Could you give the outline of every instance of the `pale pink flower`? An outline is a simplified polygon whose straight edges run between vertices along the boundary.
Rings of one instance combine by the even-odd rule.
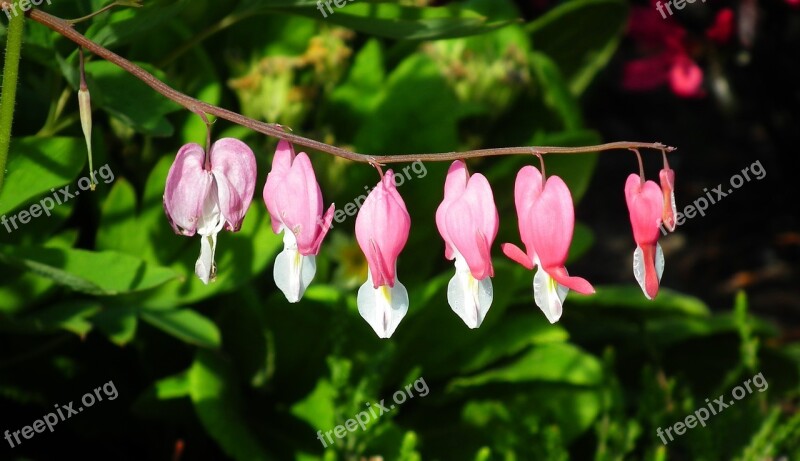
[[[163,201],[166,214],[175,232],[182,235],[191,236],[197,233],[201,235],[201,252],[195,267],[195,273],[205,284],[215,279],[216,273],[215,255],[217,235],[223,228],[235,232],[239,230],[253,195],[256,177],[256,162],[252,150],[240,140],[224,137],[213,144],[207,157],[201,145],[192,143],[184,145],[179,151],[168,173]]]
[[[465,163],[459,160],[452,163],[446,178],[444,199],[436,211],[436,221],[438,229],[445,242],[445,255],[447,259],[455,260],[456,273],[448,284],[448,301],[453,311],[471,328],[479,328],[493,300],[493,290],[490,277],[494,275],[490,252],[492,244],[498,232],[499,219],[491,188],[485,177],[481,174],[469,175]]]
[[[272,166],[263,191],[263,198],[270,215],[272,228],[276,234],[283,232],[284,250],[277,256],[273,270],[275,283],[284,294],[289,302],[299,302],[316,272],[316,264],[315,257],[319,252],[322,241],[329,229],[334,212],[333,203],[324,214],[322,194],[310,161],[306,153],[295,154],[291,143],[281,140],[277,147]]]
[[[588,281],[579,277],[569,276],[565,265],[574,230],[574,205],[569,189],[560,177],[552,176],[544,182],[540,172],[531,166],[526,166],[518,173],[515,186],[515,197],[521,238],[526,247],[526,252],[511,244],[503,244],[502,249],[508,257],[529,269],[539,265],[533,281],[534,300],[550,322],[554,323],[560,319],[564,300],[570,289],[582,294],[594,294],[594,289]]]
[[[635,241],[637,245],[633,259],[633,269],[635,277],[647,298],[652,299],[656,297],[664,267],[664,258],[662,250],[657,241],[665,205],[662,190],[654,181],[643,181],[638,174],[630,174],[626,182],[625,194]]]
[[[389,338],[407,312],[409,303],[407,290],[396,276],[396,261],[407,241],[410,229],[410,218],[403,200],[399,194],[394,183],[394,173],[389,169],[376,187],[370,192],[358,213],[355,224],[356,239],[367,260],[369,269],[367,281],[360,287],[357,299],[358,310],[361,315],[381,338]]]

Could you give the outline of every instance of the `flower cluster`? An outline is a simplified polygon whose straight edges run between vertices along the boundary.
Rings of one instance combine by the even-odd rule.
[[[201,234],[201,252],[194,269],[204,284],[214,280],[217,271],[214,259],[217,235],[222,229],[238,232],[253,195],[256,176],[256,162],[252,151],[240,141],[225,137],[212,145],[206,154],[198,144],[183,145],[168,173],[164,197],[164,208],[175,233],[188,236]],[[499,218],[491,186],[483,174],[470,174],[464,161],[452,162],[444,184],[444,196],[434,220],[445,245],[444,258],[454,261],[455,273],[448,284],[447,299],[451,308],[471,329],[480,327],[493,301],[491,249],[498,232]],[[506,256],[530,270],[536,269],[532,284],[534,301],[552,324],[561,319],[563,302],[570,289],[582,294],[595,293],[591,284],[582,278],[569,275],[565,266],[575,224],[574,205],[570,190],[559,176],[544,177],[544,164],[541,170],[526,165],[517,174],[514,191],[520,238],[526,250],[508,242],[500,246]],[[296,155],[290,143],[280,140],[262,193],[274,233],[283,233],[284,250],[276,257],[273,272],[275,283],[290,303],[298,302],[316,274],[316,256],[333,219],[334,205],[324,208],[322,194],[309,158],[304,151]],[[358,311],[380,338],[390,338],[409,309],[408,292],[397,276],[397,260],[408,239],[411,223],[407,208],[395,185],[393,170],[388,170],[368,195],[356,217],[355,237],[368,262],[367,279],[357,292]],[[635,277],[649,300],[656,296],[665,261],[657,240],[661,224],[673,231],[675,224],[674,175],[664,154],[664,167],[660,173],[660,185],[631,173],[624,187],[636,246],[633,265]]]

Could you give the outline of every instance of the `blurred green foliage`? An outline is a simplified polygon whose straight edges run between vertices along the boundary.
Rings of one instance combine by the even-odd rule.
[[[271,264],[280,246],[260,198],[254,201],[240,233],[219,236],[217,282],[205,287],[192,273],[200,241],[172,234],[161,204],[166,174],[180,144],[205,140],[205,124],[111,64],[94,59],[85,68],[95,110],[95,164],[108,163],[116,178],[10,233],[0,227],[0,403],[3,427],[15,430],[59,402],[76,398],[98,380],[114,379],[122,398],[11,451],[13,459],[51,459],[61,448],[45,439],[77,437],[89,459],[168,459],[175,439],[185,440],[186,459],[285,460],[623,460],[800,458],[800,417],[788,410],[798,399],[800,347],[778,345],[775,327],[748,314],[744,293],[733,308],[714,314],[697,298],[665,289],[648,303],[635,285],[599,287],[594,297],[569,296],[562,322],[551,326],[532,303],[530,273],[497,257],[494,305],[480,330],[468,330],[447,306],[445,292],[450,274],[433,218],[441,193],[446,164],[432,164],[400,187],[413,221],[410,240],[399,261],[399,275],[410,291],[411,309],[391,340],[379,340],[356,312],[354,283],[366,278],[366,267],[353,236],[354,218],[335,226],[322,248],[316,279],[300,304],[290,306],[272,284]],[[88,37],[139,63],[185,93],[362,153],[410,153],[521,145],[581,145],[601,142],[599,136],[584,125],[579,98],[612,57],[628,19],[623,0],[570,0],[525,23],[511,0],[475,0],[444,7],[357,0],[323,18],[312,0],[147,1],[145,8],[100,14],[84,28]],[[74,94],[77,83],[75,46],[35,23],[26,26],[20,97],[6,185],[0,193],[0,214],[11,216],[87,174]],[[347,204],[378,180],[372,168],[312,154],[326,201]],[[665,446],[656,434],[760,371],[769,383],[767,392],[757,392]],[[472,161],[471,169],[484,172],[493,184],[502,224],[498,242],[518,241],[512,187],[515,172],[532,159],[521,157]],[[422,377],[431,389],[324,448],[316,437]],[[564,176],[577,201],[591,185],[595,155],[547,158],[548,173]],[[213,135],[242,137],[256,150],[262,185],[276,141],[218,121]],[[79,17],[103,6],[104,1],[54,2],[49,11],[63,17]],[[577,227],[571,257],[577,260],[594,242],[590,224]]]

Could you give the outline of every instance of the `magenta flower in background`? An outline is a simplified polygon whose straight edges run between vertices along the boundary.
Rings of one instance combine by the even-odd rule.
[[[686,41],[687,31],[670,19],[663,19],[653,8],[634,6],[631,10],[628,33],[644,51],[645,57],[627,62],[624,67],[622,87],[630,91],[651,91],[668,83],[674,94],[683,97],[700,97],[706,95],[702,88],[703,78],[703,71],[690,56]]]
[[[730,41],[734,33],[736,25],[734,11],[730,8],[724,8],[719,10],[715,16],[714,22],[705,32],[706,36],[710,39],[720,44],[724,44]]]
[[[393,333],[408,310],[409,303],[407,290],[396,278],[396,261],[407,241],[410,229],[410,218],[403,200],[399,194],[394,183],[394,173],[389,169],[376,187],[370,192],[358,213],[355,224],[356,239],[368,262],[368,278],[358,291],[357,302],[359,313],[381,338],[389,338]]]
[[[445,257],[450,260],[455,259],[456,273],[450,281],[448,287],[448,301],[453,311],[471,328],[479,328],[492,303],[493,291],[490,277],[494,275],[490,252],[491,247],[498,231],[499,219],[491,188],[485,177],[480,174],[470,176],[463,161],[458,160],[452,163],[446,178],[444,199],[436,211],[436,222],[439,232],[445,242]]]
[[[333,203],[323,215],[323,207],[322,194],[310,161],[306,153],[302,152],[296,156],[291,143],[281,140],[277,147],[272,166],[263,191],[263,198],[271,218],[271,225],[276,234],[283,232],[284,250],[277,256],[273,270],[275,283],[284,294],[289,302],[299,302],[316,273],[316,264],[315,257],[319,252],[322,241],[330,228],[334,212]]]
[[[215,279],[216,273],[215,255],[217,235],[223,228],[236,233],[239,229],[253,196],[256,177],[256,162],[252,150],[241,141],[231,138],[224,138],[214,142],[207,156],[200,145],[193,143],[184,145],[178,152],[168,174],[163,201],[166,214],[174,231],[182,235],[191,236],[197,233],[201,235],[201,252],[195,266],[195,273],[205,284]]]
[[[633,269],[635,277],[647,298],[652,300],[656,297],[664,267],[664,258],[662,250],[657,241],[663,213],[665,207],[664,196],[660,187],[654,181],[643,181],[638,174],[630,174],[626,182],[625,194],[635,241],[637,245],[633,259]]]
[[[529,269],[539,265],[533,281],[534,300],[550,322],[555,323],[561,318],[563,302],[570,289],[582,294],[591,294],[595,291],[590,283],[581,277],[569,276],[565,265],[574,230],[574,206],[570,191],[562,179],[557,176],[552,176],[543,182],[542,174],[532,166],[526,166],[518,173],[515,185],[515,197],[521,238],[526,247],[526,253],[512,244],[503,244],[503,251],[508,257]]]

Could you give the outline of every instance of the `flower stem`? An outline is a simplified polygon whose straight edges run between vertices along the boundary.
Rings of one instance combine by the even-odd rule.
[[[21,53],[24,19],[24,15],[15,15],[10,19],[7,31],[7,43],[3,70],[2,87],[0,94],[0,190],[3,185],[11,138],[11,133],[15,104],[19,65]]]
[[[281,125],[265,123],[226,109],[204,102],[175,90],[142,68],[80,34],[65,20],[36,9],[28,13],[30,18],[51,29],[82,47],[111,62],[139,79],[159,93],[192,112],[210,114],[260,133],[356,162],[373,164],[406,163],[417,161],[448,161],[471,158],[503,155],[558,154],[570,154],[587,153],[617,149],[655,149],[670,152],[676,149],[660,143],[616,142],[593,146],[571,147],[533,147],[529,146],[483,149],[458,152],[430,153],[402,155],[372,155],[358,153],[294,134]]]

